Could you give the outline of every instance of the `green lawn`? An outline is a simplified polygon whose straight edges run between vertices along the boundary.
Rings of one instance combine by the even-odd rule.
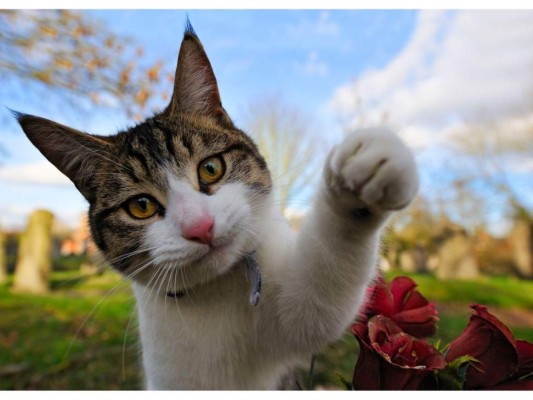
[[[53,274],[51,295],[44,296],[12,295],[6,287],[0,287],[0,389],[137,389],[142,387],[138,357],[139,351],[133,301],[128,283],[121,283],[118,275],[108,272],[100,276],[88,278],[81,276],[76,272],[62,271]],[[440,282],[429,276],[414,276],[422,293],[441,309],[438,334],[446,343],[460,333],[468,320],[468,303],[484,303],[504,314],[508,311],[517,310],[526,313],[533,308],[533,283],[506,278],[484,278],[475,282]],[[329,346],[323,354],[317,355],[312,378],[313,384],[342,387],[340,376],[349,379],[355,363],[357,350],[356,341],[349,333],[342,340]],[[512,328],[515,336],[533,341],[533,326],[520,323]],[[302,376],[300,385],[307,388],[307,377]]]
[[[134,317],[126,335],[126,330],[135,305],[127,283],[116,284],[121,280],[116,274],[110,273],[88,279],[71,272],[56,272],[52,278],[53,294],[45,296],[12,295],[5,287],[0,289],[0,389],[140,389],[136,332]]]
[[[462,281],[458,280],[452,280],[444,282],[437,280],[434,276],[425,274],[408,274],[396,272],[389,275],[391,279],[396,275],[406,275],[411,277],[417,282],[420,292],[433,301],[447,303],[477,303],[489,306],[498,306],[506,308],[516,307],[526,309],[533,309],[533,281],[520,280],[512,277],[480,277],[479,279]]]

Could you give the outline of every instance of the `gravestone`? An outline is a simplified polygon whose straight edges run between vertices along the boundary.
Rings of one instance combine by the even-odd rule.
[[[49,289],[49,277],[52,261],[52,232],[53,214],[45,210],[36,210],[29,217],[27,226],[20,239],[16,265],[14,281],[12,291],[19,293],[45,294]]]
[[[399,259],[400,269],[405,272],[412,273],[423,273],[428,271],[427,263],[428,259],[428,255],[426,249],[422,245],[416,244],[413,248],[404,250],[400,253]]]
[[[454,229],[448,231],[438,251],[438,261],[435,273],[438,278],[443,280],[456,279],[474,279],[479,277],[479,269],[476,260],[472,240],[467,235],[465,231],[461,229]]]
[[[402,251],[399,257],[400,268],[403,272],[412,273],[417,272],[416,269],[416,264],[413,255],[412,251],[408,250]]]
[[[513,255],[513,260],[519,276],[529,279],[533,279],[533,225],[530,221],[524,220],[517,220],[511,232],[509,239]]]

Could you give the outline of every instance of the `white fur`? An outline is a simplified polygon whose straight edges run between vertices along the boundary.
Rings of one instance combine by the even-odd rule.
[[[353,320],[361,304],[365,288],[374,274],[377,261],[380,230],[391,211],[407,206],[418,190],[418,179],[414,160],[410,152],[397,137],[384,129],[358,130],[332,150],[324,170],[324,177],[315,197],[313,208],[298,234],[293,233],[278,212],[270,197],[257,197],[240,184],[227,184],[210,197],[197,192],[185,182],[172,180],[166,216],[150,228],[146,245],[161,247],[153,252],[161,272],[148,287],[134,282],[134,290],[138,305],[144,364],[148,389],[275,389],[287,371],[342,335]],[[207,245],[184,241],[179,230],[180,221],[208,211],[215,217],[215,248],[210,251]],[[263,275],[263,286],[259,306],[253,307],[247,302],[250,291],[241,258],[253,250],[257,250],[257,260]],[[187,295],[177,300],[164,295],[169,290],[186,289]],[[369,207],[374,211],[371,217],[357,217],[352,211],[362,207]]]

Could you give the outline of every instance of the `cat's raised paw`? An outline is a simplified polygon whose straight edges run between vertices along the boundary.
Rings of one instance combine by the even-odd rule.
[[[400,139],[388,129],[383,128],[360,129],[348,136],[333,149],[329,157],[326,175],[327,184],[337,197],[339,204],[351,206],[358,208],[367,207],[372,210],[380,210],[387,211],[403,209],[409,205],[417,193],[419,182],[415,160],[412,153]]]

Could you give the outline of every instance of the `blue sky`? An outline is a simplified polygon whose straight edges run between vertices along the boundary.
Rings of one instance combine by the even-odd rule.
[[[131,36],[146,49],[147,59],[160,59],[171,66],[175,65],[184,23],[188,15],[208,54],[215,70],[226,110],[235,118],[248,103],[263,95],[280,94],[289,101],[314,114],[318,113],[327,118],[331,116],[325,110],[325,105],[337,86],[354,78],[364,69],[383,66],[400,50],[410,35],[415,23],[416,11],[358,11],[354,10],[338,11],[287,10],[239,11],[224,10],[214,11],[195,10],[183,11],[122,11],[90,11],[91,14],[107,22],[115,31]]]
[[[388,121],[417,153],[422,172],[423,190],[432,191],[442,190],[434,179],[447,179],[443,164],[448,154],[441,149],[451,133],[459,131],[466,121],[480,124],[492,117],[503,123],[529,123],[531,116],[528,93],[533,93],[533,86],[528,67],[533,66],[531,12],[451,12],[400,10],[330,10],[235,10],[153,10],[91,10],[84,13],[103,22],[116,33],[131,36],[134,42],[144,47],[146,61],[162,60],[173,71],[187,14],[204,45],[217,76],[224,106],[238,125],[248,104],[260,97],[278,95],[310,116],[330,143],[339,142],[343,130],[358,126],[355,98],[363,98],[362,108],[370,123],[377,123],[385,113]],[[0,223],[9,227],[21,226],[26,212],[38,206],[52,209],[63,222],[72,223],[87,205],[70,183],[57,174],[31,145],[10,118],[6,109],[0,107],[0,120],[3,124],[2,143],[10,155],[2,158],[0,169],[0,205],[5,211]],[[43,102],[42,88],[35,97],[14,98],[0,88],[0,103],[11,108],[56,120],[93,133],[109,134],[132,124],[120,111],[94,109],[80,117],[64,107],[49,108]],[[525,182],[533,170],[533,161],[527,157],[513,162],[520,166],[512,174],[516,183]],[[533,204],[531,189],[522,194],[526,202]],[[6,87],[15,88],[18,82],[8,81]],[[22,90],[35,90],[31,85]],[[490,218],[499,219],[498,212]]]

